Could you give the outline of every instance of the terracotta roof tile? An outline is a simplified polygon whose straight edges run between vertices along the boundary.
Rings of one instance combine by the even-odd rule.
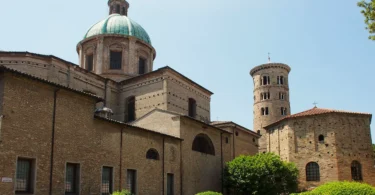
[[[222,124],[230,123],[233,121],[213,121],[209,124],[213,125],[217,125]]]
[[[367,115],[372,116],[372,114],[368,113],[364,113],[347,111],[330,109],[320,108],[314,107],[314,108],[298,113],[291,115],[289,115],[283,118],[264,127],[265,128],[272,126],[278,123],[287,119],[302,117],[307,116],[321,115],[322,114],[333,113],[352,114],[363,115]]]

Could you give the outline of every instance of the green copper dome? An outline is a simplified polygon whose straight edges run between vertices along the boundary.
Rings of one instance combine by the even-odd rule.
[[[90,28],[86,34],[84,38],[85,39],[93,36],[107,34],[111,34],[128,36],[132,36],[144,41],[149,44],[151,45],[151,40],[149,36],[145,30],[138,24],[126,16],[125,15],[115,14],[111,14],[105,19],[97,23]]]

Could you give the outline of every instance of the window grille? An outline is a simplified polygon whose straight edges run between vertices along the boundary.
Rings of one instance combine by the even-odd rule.
[[[65,190],[65,194],[68,195],[74,195],[78,193],[79,179],[79,166],[80,165],[76,164],[67,163],[66,170],[66,175]]]
[[[16,182],[16,193],[31,193],[33,192],[32,187],[32,167],[33,161],[29,159],[18,159],[17,162]]]
[[[320,181],[320,170],[319,165],[315,162],[311,162],[306,165],[306,181]]]
[[[101,187],[102,195],[110,195],[113,191],[113,168],[111,167],[103,167],[102,172],[102,185]]]

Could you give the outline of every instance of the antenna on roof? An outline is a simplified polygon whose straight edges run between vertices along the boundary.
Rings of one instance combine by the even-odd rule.
[[[316,107],[317,109],[317,104],[318,104],[315,100],[313,104],[315,109]]]
[[[271,63],[271,59],[270,54],[272,53],[268,52],[268,63]]]

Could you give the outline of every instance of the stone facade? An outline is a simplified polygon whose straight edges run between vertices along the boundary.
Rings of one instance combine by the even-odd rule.
[[[351,165],[353,161],[357,161],[361,164],[362,170],[361,174],[364,182],[375,185],[375,172],[370,131],[370,125],[371,115],[367,114],[357,114],[341,113],[329,113],[286,119],[266,127],[268,131],[267,137],[268,141],[268,151],[278,154],[282,160],[293,162],[296,164],[300,172],[299,180],[301,189],[309,189],[330,181],[349,181],[353,180],[352,176]],[[306,165],[310,162],[314,162],[318,164],[320,169],[320,179],[317,181],[307,181],[306,176]],[[319,108],[315,108],[311,110],[316,110]]]
[[[262,135],[267,135],[264,127],[273,122],[278,120],[287,115],[290,115],[291,112],[289,94],[289,90],[288,75],[291,69],[288,65],[279,63],[268,63],[255,67],[251,70],[250,74],[253,78],[254,86],[254,106],[253,113],[254,117],[253,124],[253,130],[256,131]],[[262,136],[259,141],[260,146],[259,151],[263,152],[267,150],[267,145],[266,136]],[[285,108],[285,112],[283,115],[280,109]]]
[[[197,113],[196,118],[200,120],[209,121],[210,117],[210,106],[211,96],[213,93],[169,67],[164,67],[154,71],[125,80],[121,82],[117,82],[111,79],[98,75],[79,67],[79,66],[54,56],[49,56],[25,52],[0,52],[0,65],[24,72],[56,83],[82,91],[103,97],[105,105],[113,110],[114,114],[112,118],[119,121],[127,121],[126,106],[126,100],[130,97],[134,96],[136,100],[136,118],[141,117],[156,108],[172,111],[188,115],[188,99],[191,98],[195,99],[197,103]]]
[[[234,145],[231,141],[225,142],[233,139],[232,132],[211,125],[196,119],[166,110],[157,109],[136,120],[132,125],[106,118],[94,116],[94,107],[104,99],[99,97],[8,68],[2,67],[0,78],[1,123],[0,146],[0,178],[13,178],[13,183],[0,183],[0,188],[3,195],[15,195],[17,159],[22,158],[33,159],[33,194],[43,195],[48,194],[65,194],[66,163],[74,163],[79,165],[79,194],[86,194],[99,195],[101,191],[101,170],[103,166],[112,167],[113,171],[113,190],[127,189],[127,170],[136,170],[136,193],[140,195],[159,194],[165,194],[167,189],[167,176],[173,173],[174,181],[173,186],[174,194],[194,194],[198,192],[207,190],[222,191],[222,174],[225,163],[233,159],[232,149],[238,147],[242,150],[247,147],[245,142]],[[210,140],[214,149],[214,154],[207,154],[193,150],[193,143],[198,135],[206,135]],[[146,160],[146,154],[149,149],[153,149],[158,152],[159,160]],[[250,148],[243,153],[254,155],[258,152]],[[258,139],[258,134],[246,132]],[[244,135],[247,130],[242,129]]]

